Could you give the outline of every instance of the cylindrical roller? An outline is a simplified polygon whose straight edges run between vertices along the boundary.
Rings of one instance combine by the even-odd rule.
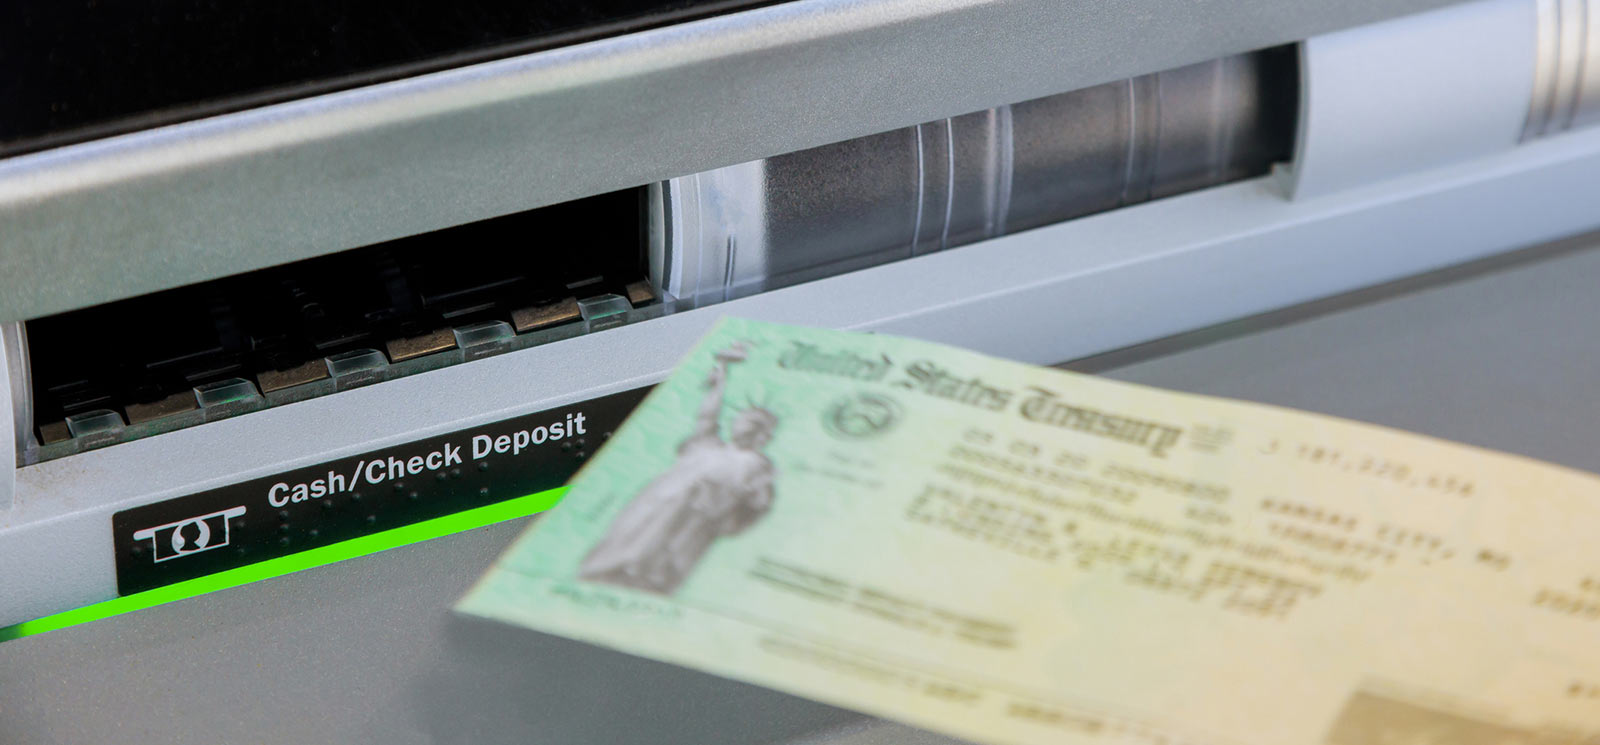
[[[1537,41],[1532,98],[1523,135],[1526,140],[1600,122],[1600,0],[1534,0],[1536,5]]]
[[[716,301],[939,250],[1122,206],[1265,173],[1273,162],[1289,157],[1297,102],[1295,56],[1290,49],[1280,49],[1227,58],[806,150],[673,181],[667,185],[667,212],[675,223],[659,250],[680,262],[662,281],[668,294],[701,302]]]

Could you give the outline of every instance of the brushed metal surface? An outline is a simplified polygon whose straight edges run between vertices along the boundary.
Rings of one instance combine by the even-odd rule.
[[[861,136],[1264,47],[1447,4],[1451,0],[1251,0],[799,0],[779,5],[212,118],[0,161],[0,321],[33,317]]]

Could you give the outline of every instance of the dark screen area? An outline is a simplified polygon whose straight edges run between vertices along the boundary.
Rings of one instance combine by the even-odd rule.
[[[4,156],[537,50],[765,4],[770,0],[395,0],[0,0],[0,156]]]

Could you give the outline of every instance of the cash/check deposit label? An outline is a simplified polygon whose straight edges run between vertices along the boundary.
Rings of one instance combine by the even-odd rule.
[[[643,397],[645,390],[633,390],[327,462],[117,512],[112,521],[119,595],[130,594],[562,486]]]

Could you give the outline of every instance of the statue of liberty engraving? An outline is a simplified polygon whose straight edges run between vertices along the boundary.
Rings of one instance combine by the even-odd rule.
[[[674,592],[717,538],[743,532],[767,512],[773,499],[774,467],[762,450],[772,437],[779,420],[762,406],[746,406],[734,416],[727,441],[721,437],[719,420],[723,407],[730,366],[748,358],[743,344],[735,344],[715,355],[716,364],[706,381],[707,391],[698,409],[694,431],[679,445],[675,462],[641,490],[614,518],[606,533],[581,562],[578,578],[668,595]]]

